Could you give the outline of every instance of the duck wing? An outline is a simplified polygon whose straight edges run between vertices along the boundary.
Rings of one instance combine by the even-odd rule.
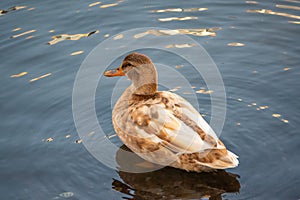
[[[236,166],[238,163],[237,156],[227,150],[223,143],[218,138],[213,130],[192,105],[180,96],[170,92],[159,92],[155,98],[152,98],[141,101],[136,101],[136,103],[129,107],[129,114],[127,120],[127,133],[143,139],[142,145],[138,145],[145,151],[153,149],[153,145],[163,146],[170,152],[178,158],[177,163],[182,166],[174,166],[177,167],[195,171],[193,165],[199,165],[211,168],[223,169]]]

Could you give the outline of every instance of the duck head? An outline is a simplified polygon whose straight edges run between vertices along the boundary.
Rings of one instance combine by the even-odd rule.
[[[111,70],[105,71],[104,75],[108,77],[121,76],[126,76],[132,81],[133,93],[133,94],[140,95],[152,95],[156,93],[158,85],[157,80],[157,72],[155,67],[150,58],[143,54],[137,53],[131,53],[125,57],[122,63],[118,68]]]

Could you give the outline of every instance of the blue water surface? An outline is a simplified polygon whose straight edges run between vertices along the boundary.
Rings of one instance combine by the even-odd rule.
[[[203,197],[214,199],[212,193],[224,199],[299,199],[300,173],[300,134],[300,103],[299,85],[300,71],[300,0],[254,1],[219,0],[187,1],[148,1],[128,0],[115,2],[106,0],[96,5],[88,7],[94,2],[89,0],[61,1],[56,0],[38,1],[5,0],[0,2],[0,9],[8,11],[0,15],[0,61],[0,131],[0,199],[123,199],[195,199]],[[142,27],[162,27],[170,29],[184,29],[217,28],[215,36],[203,36],[189,35],[206,49],[218,67],[224,81],[227,98],[227,115],[221,139],[229,149],[239,155],[240,164],[237,168],[226,171],[236,174],[234,190],[224,189],[218,181],[206,182],[200,179],[215,179],[202,174],[198,180],[186,173],[170,169],[168,178],[168,169],[149,176],[154,177],[148,185],[144,186],[147,175],[140,177],[133,174],[126,174],[107,167],[97,160],[86,150],[77,133],[72,114],[72,90],[76,75],[83,60],[94,47],[107,38],[129,29]],[[143,50],[156,62],[168,63],[181,73],[186,75],[196,91],[206,84],[192,72],[188,63],[180,59],[155,50]],[[105,87],[98,88],[96,95],[96,108],[100,122],[108,134],[114,133],[111,121],[110,95],[112,90],[110,84],[116,80],[107,80]],[[96,30],[100,32],[75,40],[65,40],[52,45],[47,44],[54,36],[64,34],[85,34]],[[211,117],[209,94],[197,93],[201,111],[207,120]],[[165,11],[172,8],[207,8],[207,10],[190,12],[186,11],[178,12]],[[163,22],[159,20],[172,17],[181,18],[190,16],[197,18],[183,21],[176,20]],[[176,186],[190,191],[185,194],[175,193]],[[108,67],[120,62],[120,56],[116,54],[116,62],[108,66],[103,66],[99,62],[99,68]],[[189,98],[182,87],[174,92]],[[120,146],[121,142],[115,136],[111,141]],[[229,43],[240,43],[244,46],[230,46]],[[84,53],[71,56],[70,54],[79,51]],[[27,6],[14,9],[10,9],[14,6]],[[111,7],[99,6],[115,4]],[[153,10],[165,10],[161,12],[153,12]],[[38,80],[33,79],[45,75]],[[159,183],[155,182],[160,177]],[[166,77],[173,81],[172,77]]]

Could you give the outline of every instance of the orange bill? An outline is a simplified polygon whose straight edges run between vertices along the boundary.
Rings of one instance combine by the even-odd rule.
[[[105,71],[104,75],[108,77],[121,76],[125,76],[125,73],[123,72],[121,67],[119,67],[119,68],[111,70]]]

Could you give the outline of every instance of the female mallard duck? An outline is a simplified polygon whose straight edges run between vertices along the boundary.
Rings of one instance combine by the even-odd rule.
[[[145,160],[162,165],[167,165],[189,171],[211,171],[215,169],[235,168],[239,163],[236,155],[226,149],[224,145],[218,138],[212,129],[197,111],[193,107],[190,103],[178,95],[167,91],[158,91],[157,72],[155,67],[151,60],[145,55],[138,53],[131,53],[125,57],[121,66],[114,70],[105,71],[104,75],[108,77],[119,76],[126,76],[132,81],[132,85],[127,88],[118,101],[113,109],[112,118],[114,128],[116,132],[125,145]]]

